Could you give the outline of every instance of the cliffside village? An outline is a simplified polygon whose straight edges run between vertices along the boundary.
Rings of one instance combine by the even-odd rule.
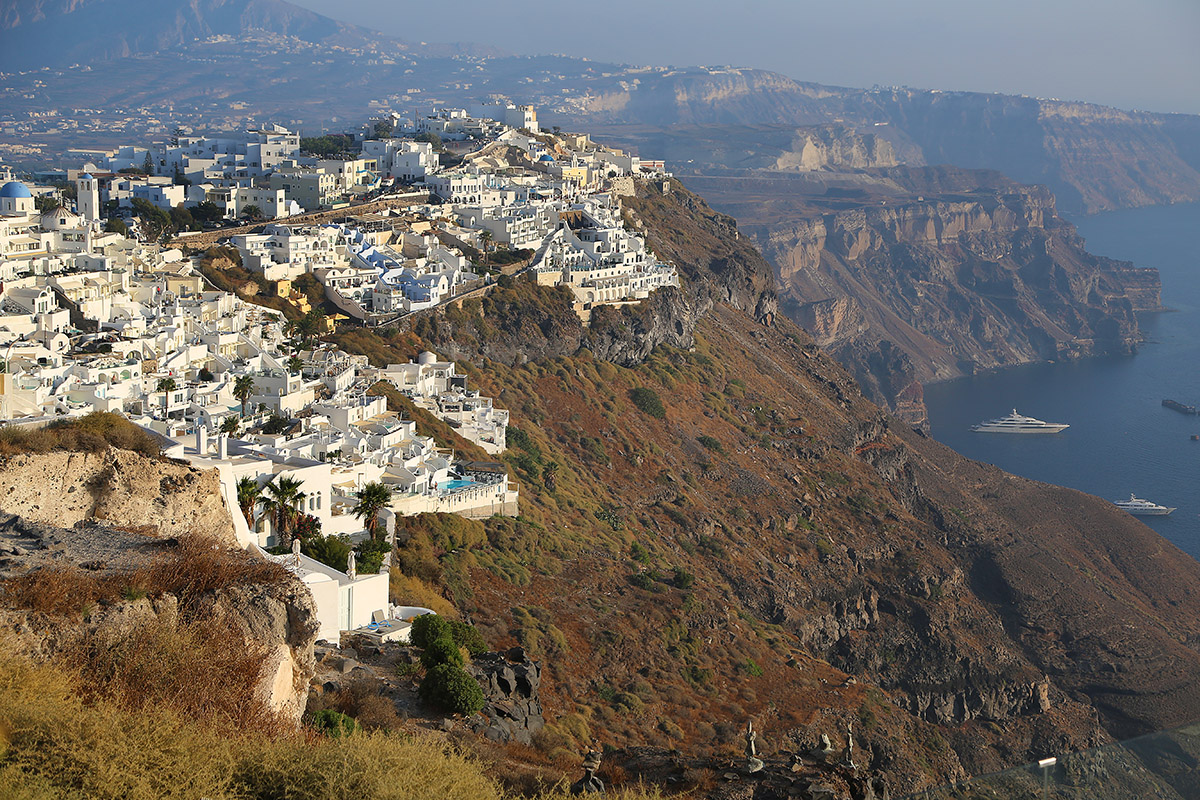
[[[391,532],[397,515],[444,511],[474,517],[516,514],[519,490],[502,463],[467,460],[435,443],[368,389],[383,381],[493,456],[505,452],[508,414],[472,388],[454,364],[426,351],[408,363],[377,367],[299,330],[281,314],[211,286],[184,232],[172,243],[154,224],[154,210],[204,209],[216,221],[193,235],[236,249],[242,267],[273,287],[276,296],[307,306],[292,284],[306,274],[318,281],[326,298],[346,324],[382,324],[489,291],[501,271],[568,288],[585,323],[595,305],[639,302],[656,289],[679,284],[674,266],[659,261],[622,221],[620,198],[632,194],[635,179],[662,179],[665,165],[593,144],[586,135],[545,135],[532,107],[493,104],[405,118],[395,113],[370,121],[352,140],[359,153],[332,159],[303,154],[299,135],[274,125],[222,137],[179,137],[147,147],[125,146],[66,171],[66,184],[22,180],[0,168],[0,425],[32,426],[97,411],[117,412],[161,438],[166,454],[219,473],[222,493],[240,543],[257,550],[282,544],[269,513],[241,511],[239,485],[249,479],[260,489],[291,478],[302,488],[296,509],[319,522],[321,533],[360,541],[368,536],[366,521],[352,513],[365,486],[381,482],[390,489],[390,502],[370,524]],[[297,552],[275,556],[299,573],[317,598],[326,639],[399,613],[388,602],[387,560],[378,576],[341,572]],[[249,211],[271,222],[257,230],[220,230]],[[402,206],[355,215],[354,204],[379,199],[411,200]],[[336,212],[317,221],[288,218],[321,211]]]

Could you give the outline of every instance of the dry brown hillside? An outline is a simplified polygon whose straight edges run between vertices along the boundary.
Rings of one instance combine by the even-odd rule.
[[[411,520],[398,563],[412,578],[440,587],[498,646],[519,643],[545,663],[543,690],[552,722],[539,744],[564,759],[592,736],[617,748],[642,745],[724,757],[741,751],[740,729],[753,717],[770,753],[808,748],[821,731],[837,738],[852,722],[863,765],[888,778],[894,792],[1087,746],[1198,717],[1200,567],[1148,529],[1095,498],[1018,479],[966,460],[886,417],[802,330],[769,314],[749,314],[720,301],[722,296],[751,311],[773,307],[766,263],[697,197],[677,190],[644,192],[633,207],[657,251],[680,261],[686,285],[656,307],[685,309],[681,346],[660,345],[642,363],[620,366],[595,355],[647,319],[627,311],[606,330],[581,333],[574,348],[538,332],[570,324],[547,298],[538,302],[533,329],[514,310],[503,326],[477,322],[480,309],[469,308],[379,337],[375,357],[414,356],[416,347],[452,345],[458,359],[474,358],[470,379],[514,414],[506,458],[522,488],[521,518],[475,522],[429,517]],[[493,305],[544,293],[520,282],[492,293]]]

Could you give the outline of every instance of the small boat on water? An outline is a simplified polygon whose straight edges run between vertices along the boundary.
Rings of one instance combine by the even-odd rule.
[[[1069,424],[1045,422],[1031,417],[1020,415],[1014,408],[1011,414],[971,426],[972,432],[995,433],[1036,434],[1051,434],[1058,433],[1069,427]]]
[[[1162,406],[1186,415],[1196,416],[1200,414],[1196,407],[1184,404],[1171,399],[1162,399]]]
[[[1118,501],[1114,503],[1117,507],[1122,509],[1133,515],[1150,515],[1155,516],[1168,515],[1177,509],[1176,508],[1163,506],[1144,499],[1138,498],[1131,493],[1129,501]]]

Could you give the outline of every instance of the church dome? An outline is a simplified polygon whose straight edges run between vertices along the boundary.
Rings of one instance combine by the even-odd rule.
[[[32,198],[32,194],[24,184],[18,181],[11,181],[0,187],[0,198]]]
[[[44,230],[60,230],[78,227],[81,218],[78,214],[64,207],[59,207],[42,214],[39,220],[39,226]]]

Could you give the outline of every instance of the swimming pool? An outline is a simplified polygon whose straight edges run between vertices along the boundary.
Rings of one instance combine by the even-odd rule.
[[[445,491],[450,492],[457,491],[471,486],[476,485],[476,481],[468,479],[455,479],[442,484],[441,488]]]

